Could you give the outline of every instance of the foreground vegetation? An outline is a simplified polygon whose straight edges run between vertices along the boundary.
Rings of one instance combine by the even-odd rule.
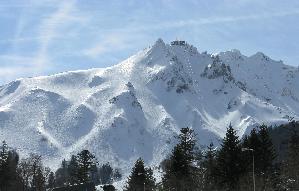
[[[136,163],[128,180],[125,190],[129,191],[144,190],[157,190],[166,191],[170,190],[183,191],[252,191],[254,186],[256,191],[292,191],[299,190],[299,122],[293,122],[272,129],[264,125],[258,127],[253,129],[250,134],[241,139],[238,137],[236,132],[231,125],[227,129],[226,135],[223,140],[219,148],[215,148],[212,143],[202,152],[196,145],[196,136],[193,130],[189,128],[183,128],[178,138],[178,144],[173,148],[172,153],[160,164],[163,171],[162,183],[153,184],[152,170],[148,169],[140,168],[140,158]],[[287,150],[275,149],[277,148],[284,148]],[[272,141],[272,136],[275,141],[274,145]],[[284,137],[280,137],[283,131]],[[141,177],[140,174],[148,175]]]
[[[196,135],[192,129],[188,128],[182,128],[180,133],[177,137],[178,143],[173,149],[170,155],[163,160],[160,166],[160,170],[162,170],[162,181],[157,182],[153,175],[153,170],[144,165],[144,161],[140,158],[137,160],[127,181],[123,189],[127,191],[159,190],[164,191],[172,190],[183,191],[236,191],[240,190],[245,191],[253,190],[254,184],[257,191],[271,190],[288,191],[299,190],[299,122],[293,122],[271,129],[264,125],[252,129],[251,133],[241,139],[231,125],[227,129],[226,135],[222,141],[221,145],[216,149],[212,142],[207,148],[199,149]],[[73,155],[69,161],[63,160],[59,169],[54,174],[48,167],[44,167],[41,156],[32,154],[27,158],[20,160],[17,152],[9,148],[7,144],[3,142],[0,154],[0,191],[12,191],[16,190],[29,191],[42,191],[56,187],[92,182],[96,185],[101,184],[106,184],[104,190],[116,190],[111,184],[115,181],[120,180],[122,176],[119,169],[113,169],[109,163],[100,165],[93,154],[86,150],[82,151],[76,155]]]
[[[63,160],[60,168],[58,168],[56,172],[51,172],[50,168],[43,166],[42,157],[39,155],[32,154],[27,158],[19,160],[19,156],[16,151],[10,150],[4,141],[2,147],[0,154],[0,191],[44,191],[48,189],[70,185],[76,185],[84,183],[92,182],[96,185],[103,184],[110,184],[116,180],[120,180],[122,176],[119,169],[113,169],[108,162],[98,167],[98,163],[94,155],[87,150],[83,150],[76,155],[72,155],[70,161]],[[106,186],[105,188],[111,189],[111,186]]]

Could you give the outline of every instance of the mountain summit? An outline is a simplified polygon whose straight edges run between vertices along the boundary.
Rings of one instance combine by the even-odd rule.
[[[231,123],[241,136],[260,123],[279,124],[294,119],[299,119],[299,72],[297,68],[286,65],[279,61],[275,61],[262,53],[257,53],[252,56],[243,56],[238,49],[217,54],[200,53],[196,48],[184,41],[175,41],[170,44],[165,44],[160,38],[154,45],[140,52],[115,66],[103,69],[94,69],[61,73],[56,75],[40,77],[20,79],[0,87],[0,140],[6,140],[9,145],[18,149],[21,154],[26,155],[32,152],[45,156],[47,165],[56,167],[53,161],[57,162],[83,149],[88,149],[104,162],[113,161],[113,165],[118,165],[125,169],[138,157],[144,158],[147,163],[154,165],[159,163],[171,149],[174,143],[173,135],[177,134],[181,128],[187,126],[193,128],[198,136],[199,141],[203,146],[213,141],[217,144],[217,140],[224,136],[227,126]]]

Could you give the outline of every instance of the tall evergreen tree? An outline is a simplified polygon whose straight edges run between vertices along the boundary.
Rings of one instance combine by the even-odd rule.
[[[254,164],[255,168],[254,168],[256,184],[256,188],[260,190],[267,190],[274,189],[276,180],[278,176],[277,175],[278,172],[274,168],[275,150],[270,136],[268,127],[265,125],[260,125],[256,131],[255,127],[251,132],[250,135],[243,139],[242,147],[247,148],[253,149],[253,152],[246,152],[242,153],[243,158],[242,162],[245,170],[243,178],[243,182],[245,182],[245,187],[252,184],[252,180],[249,178],[253,176],[252,172],[253,168],[252,162],[252,153],[255,159]],[[245,189],[243,184],[243,189]]]
[[[78,168],[78,178],[80,183],[84,183],[90,181],[90,171],[93,165],[96,164],[95,157],[94,155],[87,150],[84,150],[77,154]]]
[[[252,152],[242,152],[242,161],[243,165],[242,165],[244,169],[245,173],[252,172]],[[257,130],[253,129],[250,134],[250,135],[246,135],[243,138],[241,144],[240,142],[241,146],[241,148],[247,148],[251,149],[252,147],[251,142],[253,141],[250,141],[250,136],[253,133],[256,133],[256,131]],[[248,176],[247,174],[246,176]]]
[[[46,177],[43,171],[44,170],[41,166],[39,167],[38,167],[34,176],[33,177],[33,183],[32,187],[35,188],[32,190],[37,191],[45,191],[46,189]]]
[[[50,172],[47,182],[47,188],[49,189],[53,189],[55,186],[55,174],[52,172]]]
[[[268,127],[266,125],[262,125],[258,128],[259,130],[258,134],[260,141],[260,146],[258,150],[257,148],[258,153],[256,166],[257,166],[258,177],[260,180],[260,186],[262,190],[268,190],[272,189],[275,183],[273,179],[275,174],[274,164],[274,160],[276,156],[274,147],[270,136]]]
[[[45,170],[42,163],[42,159],[40,155],[32,154],[30,154],[30,156],[28,160],[30,161],[30,166],[32,174],[31,183],[31,189],[35,191],[44,191],[46,188],[46,175],[44,170]]]
[[[265,125],[260,125],[258,135],[260,139],[259,160],[259,169],[262,173],[266,173],[272,170],[275,157],[276,157],[275,151],[271,138],[269,134],[269,130],[267,126]]]
[[[93,164],[90,170],[90,178],[92,182],[96,185],[101,184],[99,172],[99,169],[95,163],[94,166]]]
[[[101,184],[110,184],[112,183],[113,175],[113,170],[109,163],[105,163],[107,164],[103,164],[99,169],[100,180]]]
[[[55,173],[55,186],[63,186],[69,182],[69,173],[67,161],[64,158],[61,164],[61,166]]]
[[[114,169],[113,174],[113,180],[116,181],[120,180],[122,177],[122,173],[121,175],[120,169],[116,169],[118,168]]]
[[[2,190],[6,191],[8,187],[9,171],[9,164],[8,157],[9,153],[8,146],[4,140],[2,143],[2,145],[0,155],[0,190]]]
[[[5,164],[6,160],[7,162],[8,156],[8,151],[9,151],[7,143],[4,141],[2,143],[0,155],[0,164]]]
[[[8,159],[8,167],[9,171],[8,172],[8,176],[9,190],[13,191],[14,190],[18,190],[20,186],[20,182],[19,184],[18,179],[17,169],[19,161],[19,157],[18,153],[14,150],[10,150],[9,152]]]
[[[46,189],[46,181],[48,178],[49,173],[50,175],[50,169],[43,166],[42,162],[41,157],[40,155],[30,154],[29,158],[22,159],[17,169],[18,175],[18,179],[21,185],[19,189],[17,190],[21,190],[25,191],[29,190],[36,191],[45,191]]]
[[[196,138],[195,134],[193,130],[187,127],[188,128],[182,128],[179,136],[178,137],[179,142],[174,148],[165,168],[165,173],[163,179],[162,178],[163,189],[168,190],[194,190],[198,189],[198,169],[195,164],[196,155],[197,151],[196,142]]]
[[[213,191],[217,188],[215,187],[216,179],[215,171],[216,165],[216,151],[214,146],[213,143],[209,143],[211,144],[207,147],[207,150],[205,154],[204,155],[204,160],[202,166],[203,164],[204,172],[204,190],[207,191]]]
[[[74,185],[72,184],[76,184],[80,182],[79,179],[79,165],[77,160],[77,156],[73,155],[72,155],[68,165],[67,168],[68,180],[69,184]]]
[[[8,146],[4,140],[3,142],[0,154],[0,190],[16,190],[19,185],[17,181],[17,166],[19,161],[19,157],[17,153],[13,150],[9,150]]]
[[[156,187],[155,183],[155,179],[153,176],[153,170],[152,172],[151,168],[145,168],[144,163],[144,162],[140,157],[135,163],[130,176],[128,177],[127,184],[124,189],[124,191],[144,191],[142,190],[149,191],[154,191]]]
[[[32,178],[32,174],[31,161],[27,158],[23,159],[22,159],[19,164],[17,169],[18,177],[19,180],[21,184],[21,188],[20,190],[26,191],[30,189],[30,182]]]
[[[254,155],[255,161],[255,170],[256,174],[260,173],[261,171],[261,167],[262,161],[261,163],[262,158],[260,156],[262,155],[261,150],[262,144],[258,133],[256,129],[252,129],[249,136],[245,136],[242,142],[242,143],[241,147],[244,148],[253,149],[253,152],[249,152],[247,151],[242,153],[243,158],[242,162],[246,173],[252,173],[252,160],[253,156],[251,155]]]
[[[242,175],[243,171],[241,161],[241,150],[239,137],[238,137],[236,132],[230,124],[227,130],[226,135],[223,140],[221,146],[222,146],[218,153],[217,158],[217,179],[219,187],[225,190],[231,190],[229,191],[238,190],[238,186],[239,178]]]
[[[298,132],[294,131],[293,131],[289,141],[288,146],[287,158],[285,166],[284,173],[288,181],[287,181],[289,189],[292,190],[299,190],[299,137]]]
[[[256,187],[260,187],[261,181],[257,181],[259,180],[260,169],[259,171],[261,162],[260,163],[261,157],[260,158],[261,152],[261,143],[260,138],[256,129],[257,128],[255,128],[251,130],[250,134],[245,136],[242,141],[241,146],[243,148],[252,149],[254,150],[245,150],[242,154],[242,159],[241,164],[242,162],[242,168],[244,169],[244,173],[240,178],[240,189],[245,190],[251,190],[253,186],[253,179],[252,181],[253,175],[253,156],[254,158],[254,165],[255,179]]]

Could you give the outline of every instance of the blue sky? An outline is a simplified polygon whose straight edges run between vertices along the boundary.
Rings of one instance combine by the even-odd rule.
[[[166,42],[173,40],[177,37],[186,40],[191,44],[197,47],[200,52],[205,51],[212,53],[233,49],[239,49],[244,55],[252,55],[259,50],[274,59],[281,60],[290,65],[299,66],[299,0],[204,0],[154,0],[150,1],[142,0],[105,0],[0,0],[0,84],[6,83],[17,78],[52,74],[64,71],[111,66],[126,58],[140,50],[154,43],[160,37]]]

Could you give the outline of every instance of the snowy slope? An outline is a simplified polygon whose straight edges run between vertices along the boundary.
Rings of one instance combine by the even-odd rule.
[[[278,124],[293,119],[299,119],[299,73],[298,69],[273,60],[261,53],[248,57],[235,50],[212,55],[205,52],[201,53],[194,47],[187,44],[182,46],[165,44],[160,38],[154,45],[140,52],[115,66],[104,69],[93,69],[82,71],[66,72],[51,76],[20,79],[0,87],[0,140],[5,139],[9,145],[16,148],[24,155],[35,152],[43,155],[47,164],[55,169],[62,159],[76,153],[85,147],[95,153],[100,162],[109,162],[122,168],[127,173],[132,163],[141,155],[149,165],[157,165],[163,159],[173,146],[174,142],[173,136],[177,134],[180,128],[188,126],[195,130],[202,145],[207,144],[211,141],[217,142],[225,134],[226,128],[230,122],[238,131],[241,136],[257,124],[265,123],[270,124]]]

